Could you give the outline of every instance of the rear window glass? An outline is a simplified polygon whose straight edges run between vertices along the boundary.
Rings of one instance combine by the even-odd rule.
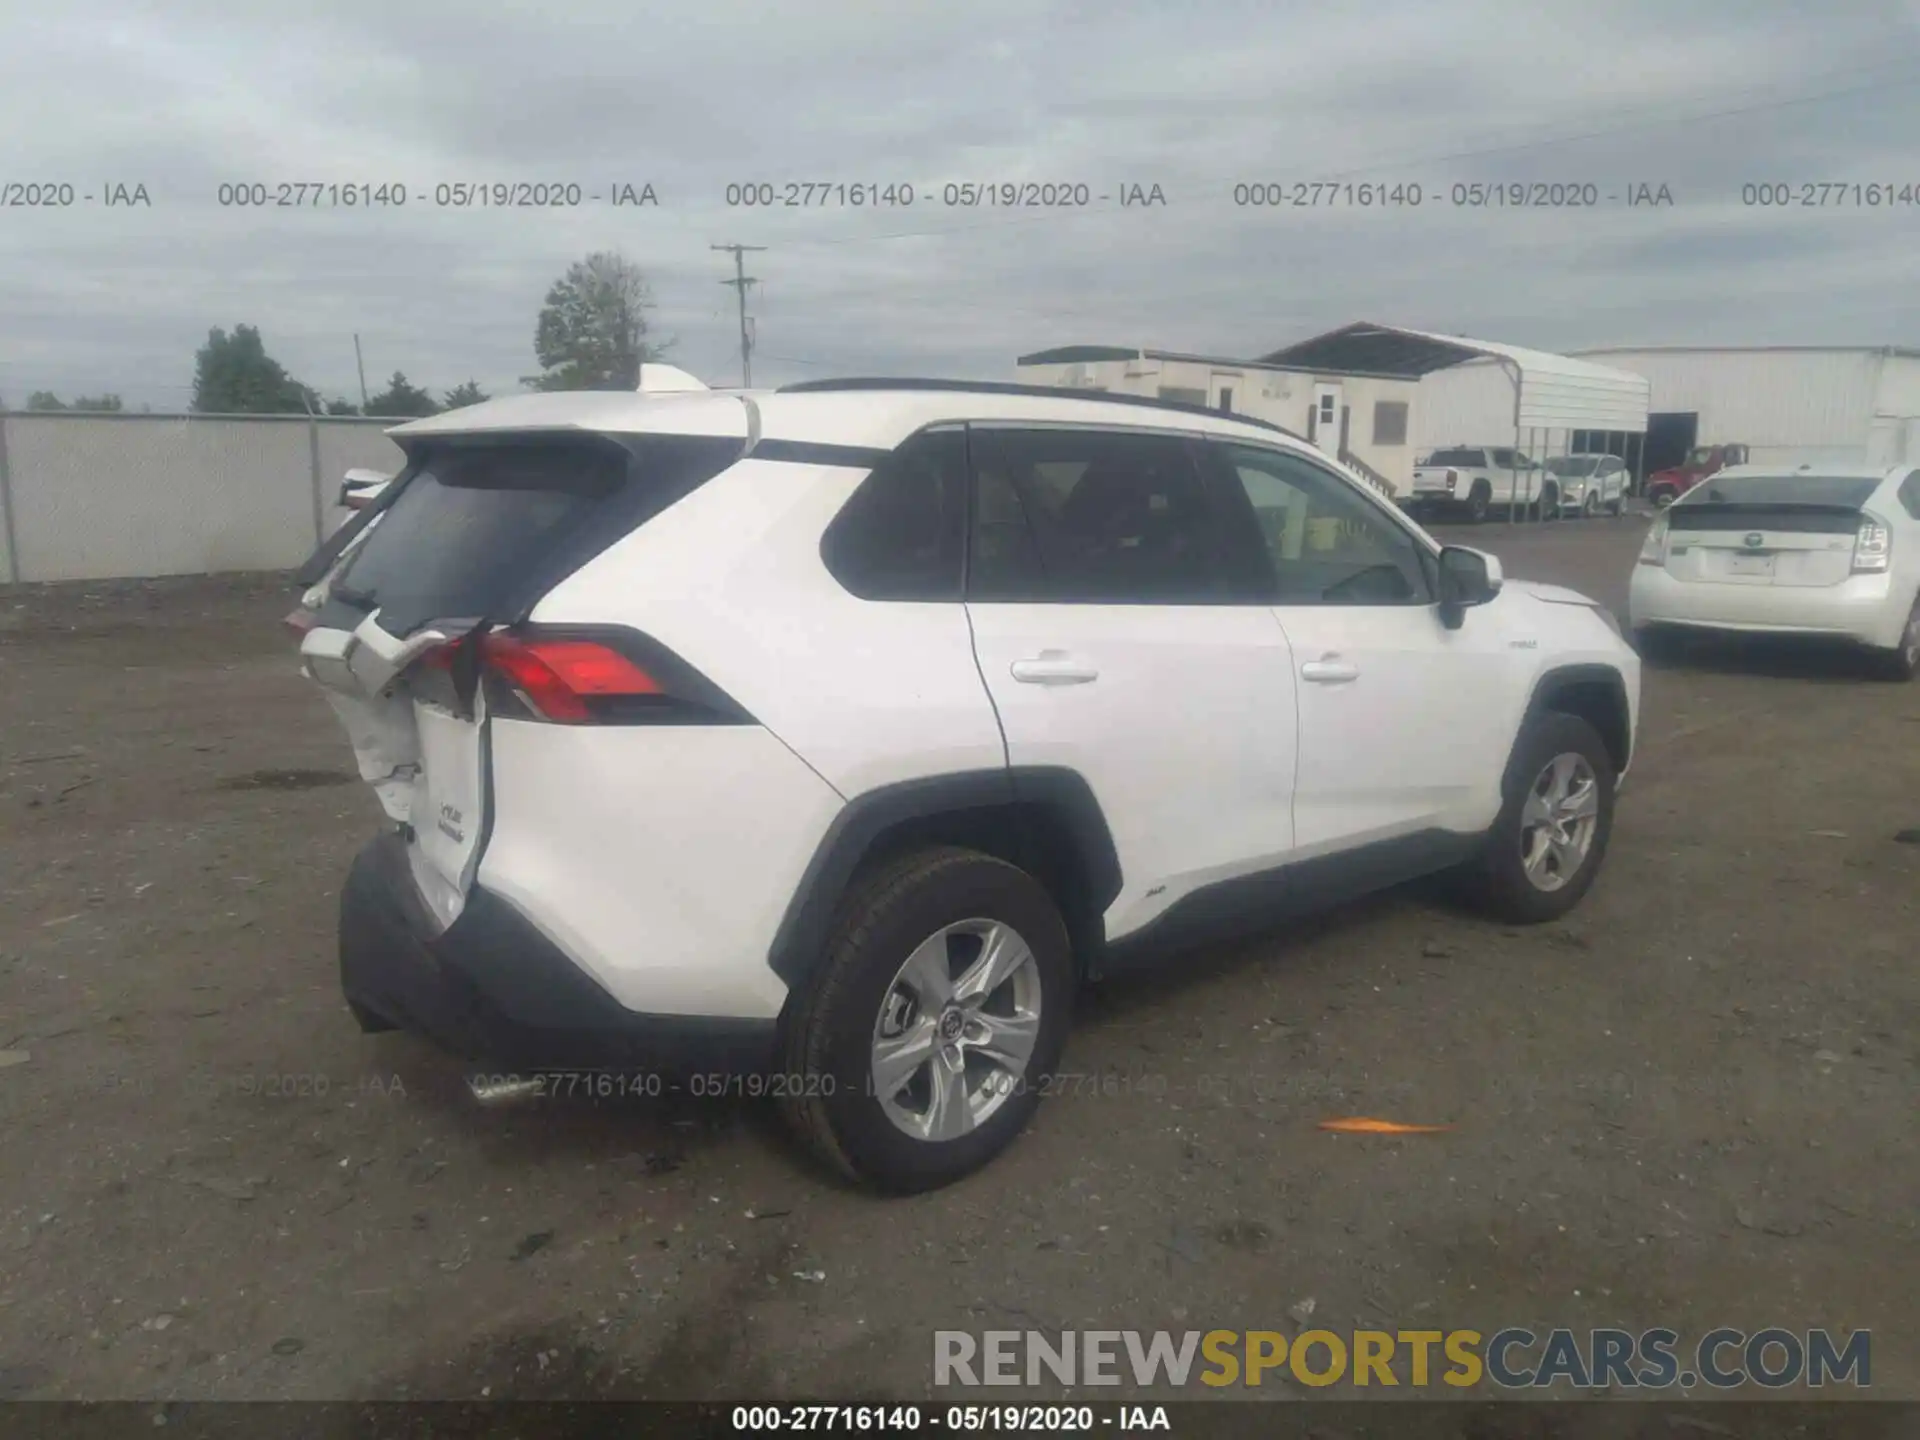
[[[1688,507],[1727,504],[1777,506],[1806,505],[1860,508],[1878,487],[1879,481],[1874,477],[1829,476],[1796,474],[1779,476],[1712,477],[1684,496],[1680,503]]]
[[[1480,450],[1460,449],[1448,449],[1433,452],[1424,463],[1430,466],[1444,466],[1474,468],[1485,466],[1485,452]]]
[[[724,469],[741,450],[740,442],[697,437],[645,436],[622,444],[606,439],[519,441],[443,446],[428,452],[334,581],[333,595],[354,606],[380,609],[383,628],[403,635],[429,621],[493,616],[535,584],[561,551],[576,566],[699,483]]]

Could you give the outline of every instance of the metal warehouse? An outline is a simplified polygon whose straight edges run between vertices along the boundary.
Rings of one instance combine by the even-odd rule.
[[[1651,388],[1643,474],[1680,463],[1694,447],[1745,444],[1754,463],[1815,460],[1874,465],[1920,462],[1920,349],[1851,347],[1649,347],[1574,351],[1572,355],[1646,377]],[[1415,447],[1423,450],[1445,445],[1494,442],[1511,433],[1512,400],[1506,376],[1494,365],[1475,363],[1433,374],[1422,381],[1414,426]]]

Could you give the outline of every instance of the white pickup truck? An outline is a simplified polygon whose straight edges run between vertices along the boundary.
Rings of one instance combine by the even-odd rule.
[[[1419,517],[1448,511],[1463,513],[1475,523],[1483,522],[1495,508],[1506,510],[1516,502],[1529,505],[1541,497],[1543,473],[1540,463],[1508,446],[1465,447],[1437,449],[1416,465],[1405,507]]]

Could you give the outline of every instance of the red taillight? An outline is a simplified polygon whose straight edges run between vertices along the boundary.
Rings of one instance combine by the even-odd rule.
[[[666,692],[654,678],[619,651],[596,641],[572,639],[541,639],[523,641],[495,633],[483,640],[483,653],[489,669],[510,683],[542,717],[553,721],[579,723],[593,718],[588,699],[594,697],[660,696]]]

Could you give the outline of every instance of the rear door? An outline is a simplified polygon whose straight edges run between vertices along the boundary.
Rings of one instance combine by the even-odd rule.
[[[520,620],[549,585],[737,457],[745,438],[685,436],[450,436],[417,450],[377,524],[339,558],[321,582],[318,612],[302,643],[303,669],[323,687],[355,750],[361,773],[404,836],[420,892],[444,924],[456,917],[477,867],[489,817],[486,698],[469,665],[456,664],[450,644],[475,631]]]
[[[975,491],[968,569],[968,608],[980,670],[999,716],[1012,766],[1065,766],[1085,778],[1105,814],[1121,862],[1122,891],[1106,915],[1108,939],[1137,930],[1194,889],[1279,865],[1292,849],[1292,798],[1296,748],[1294,682],[1288,641],[1266,605],[1251,594],[1251,576],[1222,530],[1228,512],[1197,461],[1197,442],[1172,433],[1078,428],[974,427],[969,431]]]

